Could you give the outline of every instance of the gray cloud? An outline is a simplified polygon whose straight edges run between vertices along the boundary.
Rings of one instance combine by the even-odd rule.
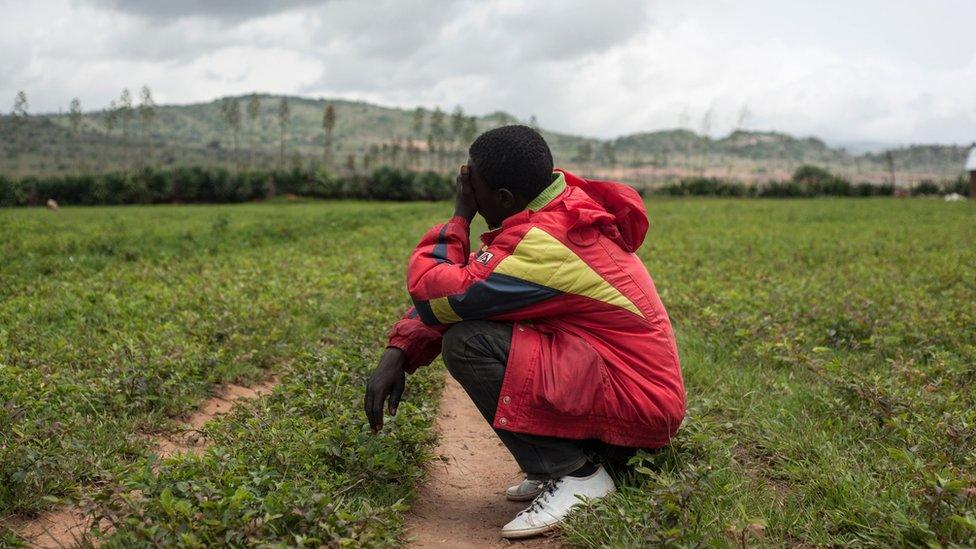
[[[823,0],[814,6],[770,0],[691,0],[679,3],[662,0],[373,0],[198,1],[102,0],[0,0],[0,102],[26,88],[34,111],[56,111],[77,95],[87,107],[102,107],[123,88],[150,84],[160,102],[206,101],[218,96],[255,91],[361,99],[394,106],[461,107],[474,114],[505,110],[525,119],[534,114],[548,128],[605,137],[676,126],[687,111],[687,126],[697,129],[704,113],[711,110],[713,134],[731,130],[743,105],[750,105],[752,128],[847,139],[972,141],[976,107],[976,50],[964,31],[964,22],[976,20],[976,4],[911,0],[893,6],[885,0]]]
[[[321,80],[308,86],[341,92],[369,92],[381,88],[385,94],[405,97],[412,93],[418,96],[414,101],[428,101],[437,96],[436,87],[445,80],[489,81],[495,102],[513,94],[523,94],[530,88],[544,90],[559,83],[549,81],[543,67],[598,54],[627,41],[646,26],[645,4],[635,0],[612,2],[596,13],[585,0],[566,0],[557,4],[528,3],[503,11],[486,2],[464,1],[429,3],[427,9],[417,9],[422,4],[391,1],[370,3],[369,7],[337,1],[312,20],[314,36],[322,36],[322,43],[315,45],[315,52],[327,68]],[[472,90],[452,101],[471,105],[477,90]],[[513,108],[502,104],[495,104],[494,108]]]
[[[252,18],[277,13],[301,6],[319,4],[323,0],[148,0],[82,0],[99,7],[156,20],[167,21],[192,17],[202,17],[229,22],[238,22]]]

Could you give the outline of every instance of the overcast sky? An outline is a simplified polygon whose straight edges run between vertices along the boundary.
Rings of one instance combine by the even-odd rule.
[[[721,135],[736,127],[744,109],[746,129],[772,129],[830,139],[899,142],[973,142],[976,133],[976,0],[835,0],[533,1],[157,0],[0,0],[0,107],[8,112],[18,89],[27,90],[33,112],[56,111],[77,95],[86,109],[102,108],[125,87],[151,86],[159,103],[187,103],[254,91],[358,99],[394,106],[460,106],[478,115],[502,109],[526,120],[533,113],[546,128],[603,137],[680,126]]]

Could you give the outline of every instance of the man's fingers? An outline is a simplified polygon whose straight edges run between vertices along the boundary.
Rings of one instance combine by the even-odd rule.
[[[405,385],[403,382],[397,382],[390,396],[389,403],[389,412],[391,416],[395,416],[404,391]]]
[[[364,403],[364,410],[371,428],[374,432],[377,430],[373,412],[373,401],[375,397],[373,388],[368,385],[366,392]]]
[[[367,388],[366,396],[364,404],[365,410],[370,426],[374,433],[379,431],[383,425],[383,404],[386,398],[384,391],[377,389],[371,385]]]
[[[390,398],[390,411],[391,415],[395,414],[405,383],[403,367],[405,363],[405,355],[402,350],[390,347],[386,350],[366,385],[366,394],[364,400],[364,410],[372,430],[376,434],[384,425],[384,409],[387,399]]]
[[[386,402],[387,391],[384,389],[373,392],[373,401],[370,403],[371,407],[370,412],[373,418],[370,424],[374,432],[376,432],[383,428],[383,403]]]
[[[377,432],[383,428],[383,406],[387,396],[386,391],[383,391],[373,399],[372,407],[372,412],[374,420],[373,426],[374,432]]]

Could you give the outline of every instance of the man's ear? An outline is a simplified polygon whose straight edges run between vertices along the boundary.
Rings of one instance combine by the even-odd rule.
[[[505,188],[502,188],[498,190],[501,205],[506,208],[511,208],[515,206],[516,199],[512,192]]]

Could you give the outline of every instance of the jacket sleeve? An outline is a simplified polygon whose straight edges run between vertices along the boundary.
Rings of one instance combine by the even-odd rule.
[[[405,368],[406,373],[413,373],[420,367],[430,364],[440,353],[442,336],[447,326],[427,326],[419,319],[415,307],[411,307],[402,318],[393,325],[388,334],[388,347],[398,348],[405,353],[407,361]]]
[[[550,271],[559,265],[547,264],[545,253],[538,253],[529,246],[518,246],[520,239],[512,235],[496,238],[492,245],[469,257],[468,221],[461,217],[454,217],[449,222],[434,227],[423,237],[411,257],[408,269],[408,290],[419,318],[426,326],[442,326],[465,320],[485,319],[516,320],[541,317],[562,312],[545,304],[561,292],[543,284],[544,280],[528,274]]]

